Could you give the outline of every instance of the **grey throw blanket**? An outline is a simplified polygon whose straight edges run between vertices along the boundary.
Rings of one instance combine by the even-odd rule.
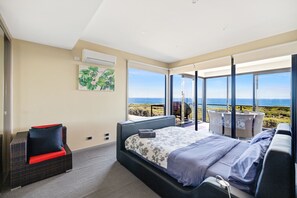
[[[168,174],[177,179],[181,183],[185,186],[198,186],[203,180],[207,169],[216,162],[220,159],[241,141],[230,138],[222,136],[213,135],[198,141],[186,147],[171,152],[168,158],[167,170]]]

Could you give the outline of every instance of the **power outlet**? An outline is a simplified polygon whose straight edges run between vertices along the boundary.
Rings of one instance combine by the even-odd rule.
[[[104,139],[105,141],[109,140],[110,134],[108,132],[104,134]]]
[[[86,140],[92,140],[92,136],[88,136],[90,137],[86,137]]]

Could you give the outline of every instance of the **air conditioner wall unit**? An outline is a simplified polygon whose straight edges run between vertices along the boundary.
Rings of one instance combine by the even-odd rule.
[[[83,49],[82,52],[82,62],[99,65],[106,66],[114,66],[116,62],[116,57],[111,55],[106,54],[94,51],[86,49]]]

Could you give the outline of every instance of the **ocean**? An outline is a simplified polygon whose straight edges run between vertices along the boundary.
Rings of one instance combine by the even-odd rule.
[[[290,107],[291,101],[290,99],[260,99],[256,101],[259,106],[275,106]],[[165,99],[163,98],[129,98],[128,101],[129,104],[163,104],[165,103]],[[207,105],[215,106],[218,105],[218,106],[222,105],[222,106],[226,105],[226,99],[222,98],[209,98],[211,99],[207,99]],[[253,100],[251,99],[237,99],[236,101],[236,105],[247,105],[252,106],[253,104]],[[191,98],[185,98],[185,102],[189,104],[193,103]],[[202,104],[202,99],[198,97],[198,105]],[[173,101],[181,101],[181,98],[174,98]],[[231,100],[228,102],[231,103]]]

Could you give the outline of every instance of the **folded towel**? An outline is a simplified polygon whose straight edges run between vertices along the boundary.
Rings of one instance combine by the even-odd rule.
[[[153,129],[138,129],[138,132],[153,132]]]
[[[156,133],[152,130],[154,129],[139,129],[138,132],[140,138],[154,138],[156,137]]]

